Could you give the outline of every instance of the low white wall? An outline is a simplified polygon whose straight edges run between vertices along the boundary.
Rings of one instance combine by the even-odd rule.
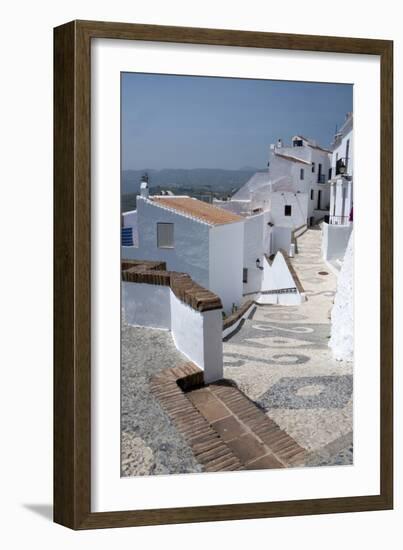
[[[172,334],[176,347],[198,366],[204,369],[204,338],[203,334],[204,328],[204,321],[203,314],[193,309],[179,300],[171,290],[170,298],[171,308],[171,328]]]
[[[127,323],[131,325],[170,330],[176,347],[191,361],[204,371],[204,377],[206,384],[223,378],[222,318],[222,309],[203,312],[199,312],[178,299],[169,287],[142,283],[122,282],[122,290],[124,317]]]
[[[281,249],[288,251],[291,243],[292,235],[292,227],[281,227],[275,226],[272,228],[273,240],[273,253],[275,253]]]
[[[329,341],[329,346],[332,350],[334,357],[338,360],[352,361],[354,354],[354,310],[353,289],[354,281],[353,266],[354,262],[353,249],[353,234],[351,234],[341,270],[338,279],[337,290],[331,314],[331,337]]]
[[[277,253],[271,265],[265,257],[264,259],[263,268],[264,266],[263,274],[262,291],[271,291],[297,287],[282,253]],[[292,305],[299,304],[305,300],[305,297],[297,291],[294,293],[280,293],[260,294],[256,301],[258,304],[271,304]]]
[[[256,309],[256,304],[252,303],[248,309],[245,312],[235,323],[223,330],[222,335],[223,339],[232,334],[237,329],[241,322],[249,316],[254,309]]]
[[[170,296],[171,304],[171,327],[173,339],[177,348],[193,362],[204,371],[204,382],[209,383],[221,379],[223,375],[222,318],[222,309],[203,312],[196,311],[188,305],[181,302],[172,291]]]
[[[264,267],[263,274],[262,291],[271,290],[291,288],[295,287],[295,282],[290,272],[287,264],[282,254],[283,253],[277,253],[271,265],[269,263],[265,257],[263,267]]]
[[[222,332],[222,310],[210,310],[202,313],[204,321],[203,341],[204,349],[204,376],[205,383],[210,383],[223,378],[223,355]]]
[[[274,305],[298,305],[305,301],[305,298],[297,291],[296,293],[284,294],[286,293],[268,294],[262,294],[257,298],[256,302],[261,305],[269,304]]]
[[[327,261],[339,259],[343,259],[348,243],[352,231],[353,225],[336,225],[328,224],[324,222],[322,226],[322,256]]]
[[[127,323],[131,325],[171,330],[171,308],[170,295],[171,291],[169,287],[142,283],[142,284],[127,282],[122,282],[122,297],[123,301],[124,317]]]

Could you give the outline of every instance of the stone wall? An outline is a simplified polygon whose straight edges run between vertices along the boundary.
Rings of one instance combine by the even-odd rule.
[[[334,357],[338,360],[352,361],[354,352],[354,318],[353,313],[354,309],[353,300],[353,233],[352,233],[349,240],[343,263],[338,279],[337,290],[334,303],[331,314],[331,337],[329,341],[329,347],[332,349]]]

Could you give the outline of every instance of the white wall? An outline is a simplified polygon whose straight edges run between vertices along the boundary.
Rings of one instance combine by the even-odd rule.
[[[322,227],[322,255],[325,260],[329,261],[343,258],[345,253],[350,236],[352,232],[353,225],[336,225],[323,222]]]
[[[256,266],[256,260],[260,259],[260,266],[263,267],[265,233],[269,233],[269,227],[265,223],[265,215],[262,213],[245,219],[244,226],[244,237],[243,252],[244,254],[243,267],[248,269],[247,283],[243,283],[243,292],[244,294],[260,290],[263,276],[263,271]]]
[[[278,252],[275,257],[271,265],[265,257],[263,265],[264,269],[263,272],[262,291],[269,291],[281,289],[294,288],[295,286],[295,282],[282,253]],[[271,304],[292,305],[299,304],[305,299],[298,291],[294,293],[262,294],[257,298],[257,303],[262,304]]]
[[[209,289],[209,225],[184,216],[168,210],[156,205],[138,196],[137,201],[138,223],[139,243],[138,247],[122,247],[122,257],[129,259],[159,260],[166,262],[168,270],[188,273],[194,281]],[[157,248],[157,222],[174,223],[174,248],[170,249]]]
[[[279,227],[275,226],[272,228],[273,242],[273,249],[272,253],[276,253],[278,250],[283,249],[288,252],[291,243],[292,235],[292,227]]]
[[[277,191],[270,194],[271,206],[271,210],[272,221],[275,226],[283,226],[295,228],[307,223],[308,211],[308,194],[304,193],[298,193],[283,191]],[[286,205],[291,205],[291,216],[285,216],[284,211]]]
[[[269,263],[265,257],[264,266],[262,288],[263,291],[268,290],[283,289],[295,287],[295,283],[282,253],[277,253],[271,265]]]
[[[172,291],[170,291],[171,321],[171,326],[173,339],[177,348],[200,368],[204,369],[204,338],[203,334],[204,326],[204,321],[203,314],[195,310],[188,305],[180,301]]]
[[[218,309],[204,312],[200,312],[179,300],[169,287],[144,283],[135,283],[123,281],[122,286],[123,312],[126,322],[131,325],[162,329],[171,331],[173,340],[179,351],[204,371],[205,381],[210,382],[223,378],[222,335],[222,310]]]
[[[122,213],[123,219],[123,223],[124,227],[133,227],[137,226],[137,209],[132,211]]]
[[[222,310],[210,310],[202,313],[204,324],[203,338],[204,354],[204,379],[207,384],[223,378],[223,352],[222,331],[223,327]]]
[[[223,357],[222,334],[222,309],[203,312],[196,311],[188,305],[180,301],[172,291],[171,294],[171,316],[172,334],[175,344],[179,350],[204,371],[204,379],[207,384],[223,377]]]
[[[208,288],[215,293],[221,298],[223,304],[223,308],[226,313],[230,312],[233,303],[239,306],[242,300],[243,288],[242,276],[243,260],[244,221],[228,224],[211,227],[210,232],[209,271],[209,283]]]
[[[168,330],[171,330],[171,308],[170,295],[171,291],[168,286],[162,286],[143,283],[134,283],[122,281],[122,295],[124,318],[128,324]]]
[[[331,313],[331,337],[329,341],[329,346],[332,350],[334,357],[338,360],[352,361],[354,356],[354,299],[353,295],[354,277],[354,253],[353,234],[351,234],[346,251],[342,267],[338,278],[337,287],[334,303]]]

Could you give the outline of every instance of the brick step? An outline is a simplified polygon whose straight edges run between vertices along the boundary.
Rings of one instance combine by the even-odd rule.
[[[235,386],[225,381],[203,385],[203,373],[192,362],[178,367],[167,369],[154,376],[150,385],[152,391],[192,450],[195,457],[205,471],[230,471],[248,469],[259,469],[280,468],[303,465],[306,451],[288,434],[283,430],[252,401]]]

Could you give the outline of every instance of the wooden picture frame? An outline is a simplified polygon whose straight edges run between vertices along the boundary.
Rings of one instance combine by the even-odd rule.
[[[393,505],[393,370],[393,303],[393,217],[393,43],[385,40],[285,34],[84,21],[74,21],[58,27],[54,31],[54,294],[54,521],[73,529],[102,528],[286,516],[391,509]],[[91,351],[90,231],[91,209],[90,178],[90,124],[91,42],[92,38],[105,38],[274,49],[363,54],[380,56],[381,72],[381,255],[381,391],[380,494],[367,496],[161,509],[120,511],[92,513],[90,499],[91,459],[90,447],[91,421],[90,363]]]

